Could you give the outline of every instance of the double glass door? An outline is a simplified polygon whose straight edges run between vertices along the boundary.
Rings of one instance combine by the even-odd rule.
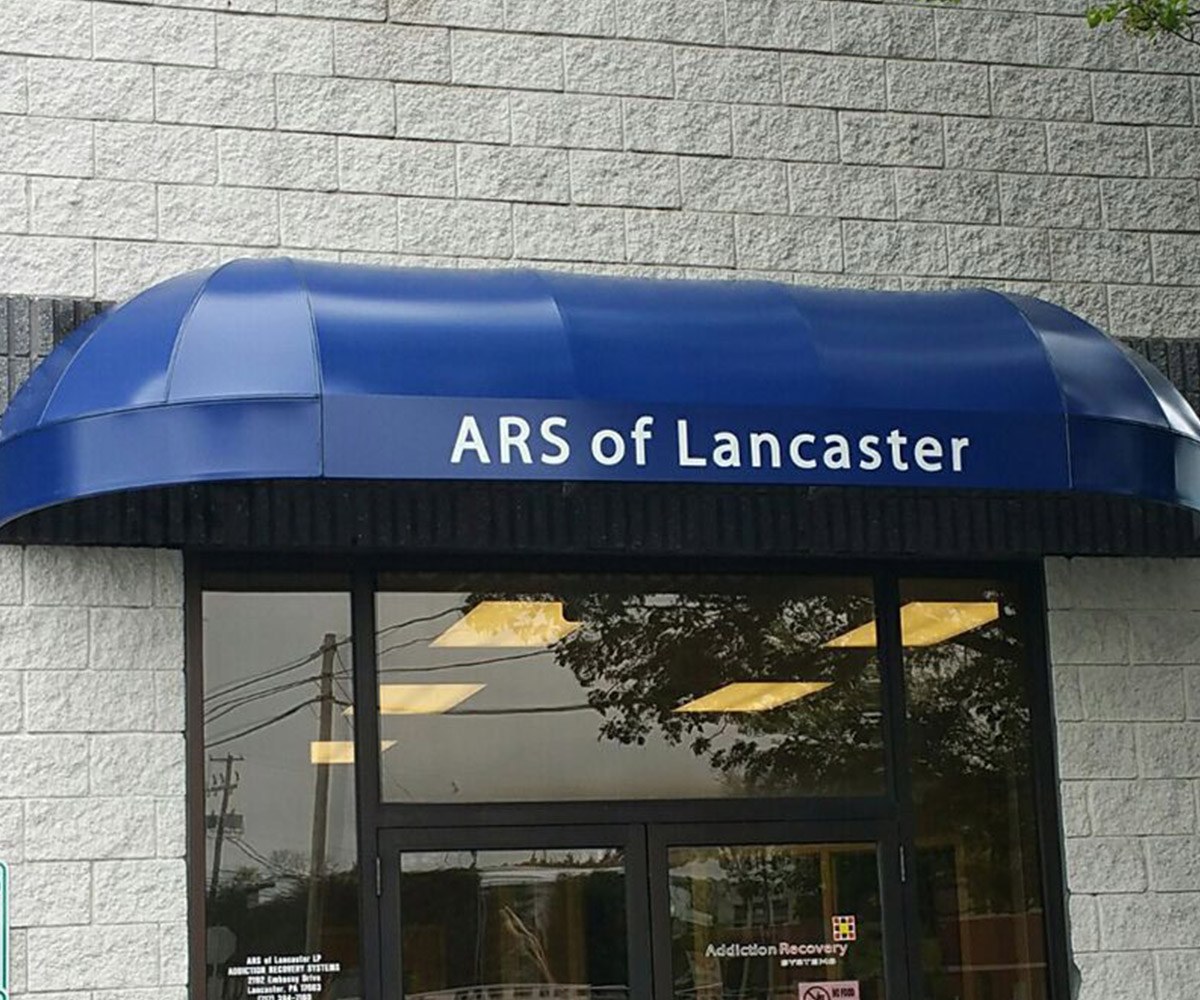
[[[889,823],[857,822],[830,824],[648,824],[398,832],[382,834],[381,924],[384,995],[389,1000],[900,1000],[904,951],[896,938],[898,902],[885,887],[899,885],[897,851]]]

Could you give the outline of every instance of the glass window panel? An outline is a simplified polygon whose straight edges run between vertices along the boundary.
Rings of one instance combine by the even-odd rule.
[[[417,852],[401,854],[400,894],[402,975],[405,1000],[624,1000],[628,993],[625,861],[621,848],[586,848]]]
[[[675,998],[714,1000],[834,1000],[840,997],[883,1000],[883,940],[877,852],[875,844],[782,845],[675,847],[668,851],[673,991]]]
[[[1021,612],[1015,592],[1003,584],[984,581],[927,580],[902,582],[902,611],[922,624],[903,637],[917,830],[916,876],[919,896],[921,948],[926,994],[929,1000],[957,1000],[964,997],[1042,1000],[1048,995],[1042,899],[1032,768],[1029,687],[1030,666],[1021,631]]]
[[[288,996],[360,997],[357,848],[352,752],[353,728],[349,597],[343,593],[255,593],[207,592],[203,599],[206,856],[206,955],[209,998]]]
[[[384,583],[397,589],[377,595],[383,797],[391,801],[444,802],[879,794],[884,790],[879,681],[873,637],[838,644],[834,640],[870,626],[874,617],[869,580],[797,578],[521,578],[508,576],[451,581],[440,577]]]

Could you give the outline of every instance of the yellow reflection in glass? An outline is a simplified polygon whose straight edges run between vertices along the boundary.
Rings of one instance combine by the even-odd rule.
[[[565,620],[562,602],[516,601],[484,601],[474,607],[463,617],[449,627],[430,644],[436,647],[480,647],[535,648],[549,645],[569,635],[579,627],[580,623]]]
[[[958,635],[977,629],[998,619],[1001,611],[997,602],[910,602],[902,607],[900,613],[903,646],[914,647],[931,646]],[[873,648],[877,645],[876,623],[872,621],[825,643],[825,648]]]
[[[734,682],[678,707],[676,712],[756,712],[769,710],[818,692],[830,686],[830,682]]]
[[[352,741],[311,741],[310,746],[310,763],[315,764],[353,764],[355,759],[354,750],[354,745]],[[396,744],[396,740],[382,740],[380,752],[384,752]]]
[[[382,715],[438,714],[447,712],[483,689],[486,685],[482,683],[447,683],[443,684],[381,684],[379,690],[379,710]]]

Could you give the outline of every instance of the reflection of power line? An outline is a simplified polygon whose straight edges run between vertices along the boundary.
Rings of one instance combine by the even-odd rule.
[[[244,695],[229,702],[220,703],[206,708],[205,722],[210,723],[248,704],[315,683],[318,678],[307,676],[300,679],[281,684],[265,690]],[[347,669],[343,672],[347,675],[351,672]]]
[[[379,674],[415,673],[434,672],[517,661],[544,655],[549,651],[543,647],[529,651],[516,654],[507,654],[502,656],[431,666],[400,667],[377,670]]]
[[[320,697],[313,697],[285,711],[236,733],[223,736],[215,740],[209,741],[207,745],[211,749],[244,737],[291,716],[320,701]]]
[[[218,687],[206,692],[205,701],[224,696],[264,680],[267,680],[317,661],[322,656],[322,648],[317,648],[297,659],[275,667],[271,667],[246,679]],[[463,612],[467,605],[456,605],[430,615],[420,616],[387,626],[376,631],[377,636],[414,625],[437,620],[449,614]],[[348,644],[353,640],[350,634],[336,640],[337,648]],[[413,642],[424,641],[418,639]]]
[[[548,714],[577,712],[582,711],[600,711],[593,706],[588,704],[578,704],[574,705],[544,706],[533,706],[514,708],[482,709],[465,709],[453,710],[443,714],[449,716],[498,716]]]

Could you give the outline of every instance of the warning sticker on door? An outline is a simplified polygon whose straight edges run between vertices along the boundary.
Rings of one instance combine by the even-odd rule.
[[[831,981],[816,983],[798,983],[798,994],[799,1000],[860,1000],[859,981]]]

